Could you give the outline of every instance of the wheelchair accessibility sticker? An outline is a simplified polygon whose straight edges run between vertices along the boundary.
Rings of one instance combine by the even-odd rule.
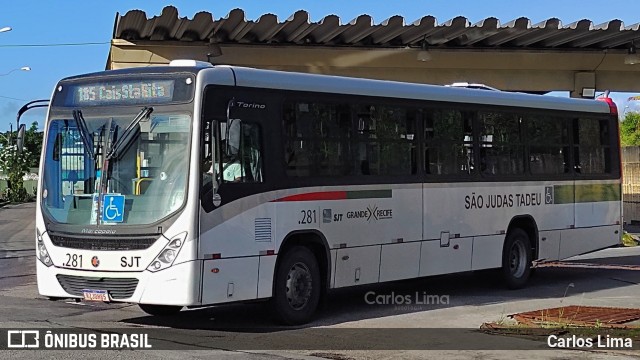
[[[125,195],[111,195],[105,194],[103,198],[102,211],[102,221],[107,222],[123,222],[124,218]]]

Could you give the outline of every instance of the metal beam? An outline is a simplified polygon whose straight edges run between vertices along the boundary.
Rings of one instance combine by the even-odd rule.
[[[504,90],[531,91],[576,91],[575,74],[581,72],[594,73],[596,90],[627,91],[640,91],[640,65],[624,65],[625,50],[610,50],[606,52],[589,50],[580,51],[506,50],[431,49],[432,61],[422,62],[416,60],[417,49],[397,48],[360,48],[317,46],[257,45],[221,44],[223,55],[215,58],[216,63],[262,68],[415,82],[439,84],[446,84],[457,81],[481,82]],[[122,40],[113,40],[107,68],[117,68],[166,64],[172,59],[185,58],[207,61],[208,44],[199,43],[139,41],[135,43]]]

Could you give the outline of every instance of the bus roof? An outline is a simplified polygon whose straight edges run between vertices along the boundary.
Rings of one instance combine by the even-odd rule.
[[[488,91],[484,89],[465,88],[381,80],[301,73],[266,70],[233,66],[218,66],[206,71],[219,71],[225,68],[233,71],[237,86],[331,93],[411,99],[448,102],[522,107],[598,113],[610,113],[610,109],[607,103],[590,99],[581,99],[500,91]]]

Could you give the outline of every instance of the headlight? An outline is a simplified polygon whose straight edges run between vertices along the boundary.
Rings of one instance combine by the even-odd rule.
[[[170,239],[168,243],[165,247],[160,253],[151,263],[147,268],[148,271],[154,272],[162,270],[171,266],[175,260],[179,252],[185,241],[188,232],[184,232],[177,235]]]
[[[38,260],[42,262],[45,266],[49,267],[53,264],[47,250],[40,232],[37,228],[36,230],[37,246],[37,256]]]
[[[175,251],[171,249],[165,249],[160,255],[158,258],[161,262],[168,264],[171,264],[175,259]]]

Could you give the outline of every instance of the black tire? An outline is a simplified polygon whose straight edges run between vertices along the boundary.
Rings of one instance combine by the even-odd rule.
[[[318,306],[321,295],[321,286],[319,266],[315,257],[308,248],[300,246],[296,246],[287,251],[277,269],[275,279],[273,297],[271,301],[273,312],[277,320],[288,325],[295,325],[307,323],[311,320]],[[291,286],[294,282],[296,286]]]
[[[150,315],[157,316],[169,316],[177,314],[182,308],[182,306],[161,305],[143,304],[138,304],[141,309],[146,313]]]
[[[509,231],[503,248],[502,263],[502,276],[506,286],[510,289],[518,289],[525,286],[531,274],[532,256],[531,242],[527,233],[518,227]]]

